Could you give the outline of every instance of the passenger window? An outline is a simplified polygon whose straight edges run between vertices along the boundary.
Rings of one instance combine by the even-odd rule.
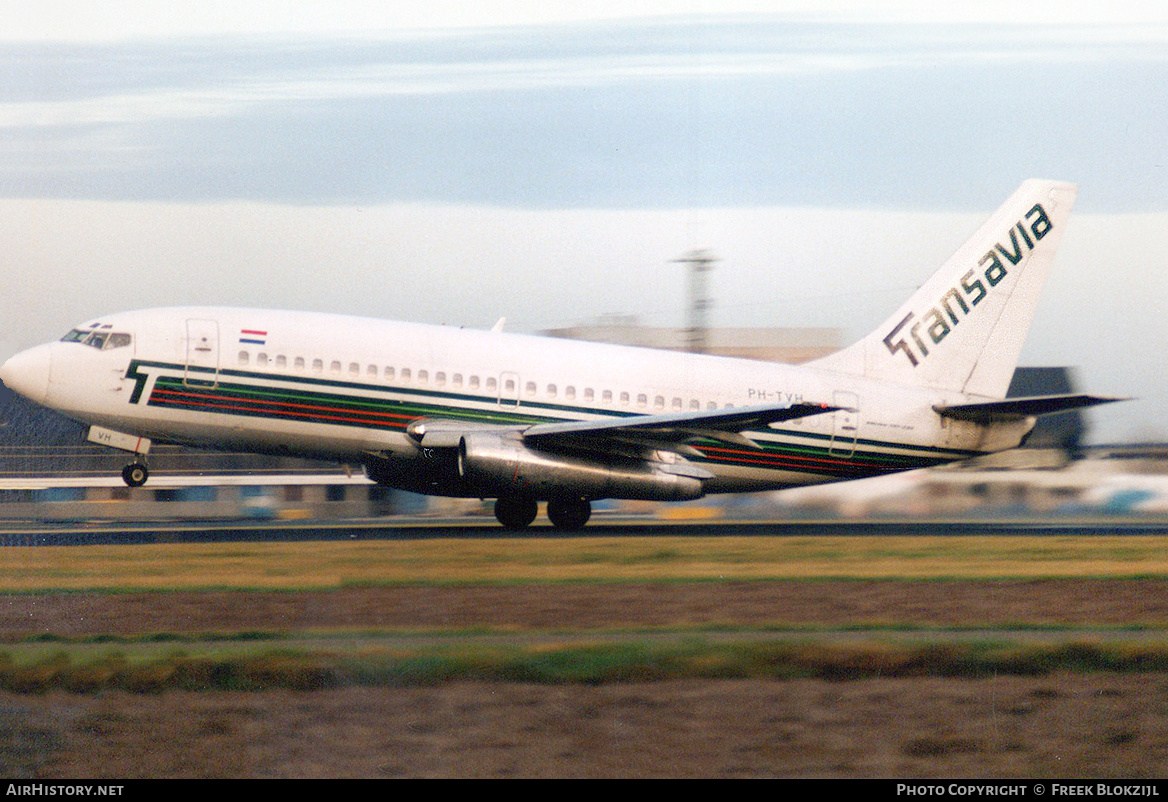
[[[682,399],[677,397],[672,399],[672,409],[676,411],[680,411],[683,406]]]
[[[605,390],[602,394],[602,401],[607,404],[607,403],[611,403],[613,399],[613,395],[611,390]]]
[[[588,402],[594,401],[594,392],[592,388],[586,388],[584,391],[584,400]]]
[[[318,358],[313,360],[312,367],[313,372],[318,374],[323,372],[323,361]]]
[[[656,396],[654,400],[654,404],[655,408],[659,410],[664,409],[665,405],[665,401],[664,397],[660,396]]]
[[[689,405],[690,410],[700,410],[700,402],[696,399],[691,399]]]
[[[427,370],[419,370],[417,376],[419,383],[424,384],[428,383],[429,378],[429,374]]]
[[[452,377],[452,382],[454,387],[461,388],[463,384],[463,376],[459,373],[455,373]]]
[[[435,382],[437,386],[444,386],[446,382],[446,376],[445,372],[437,372],[435,375]]]
[[[648,402],[647,395],[645,394],[637,394],[637,406],[642,407],[646,406]]]
[[[238,364],[245,365],[249,364],[249,353],[245,350],[241,350],[238,355]]]
[[[330,363],[330,373],[337,375],[341,374],[342,366],[340,361],[335,360]]]
[[[283,355],[278,355],[275,360],[277,368],[286,368],[286,357]]]
[[[360,373],[360,367],[358,363],[352,362],[349,366],[349,373],[351,377],[358,377]]]
[[[378,376],[378,370],[377,366],[371,364],[367,366],[367,378],[371,380],[376,380]]]
[[[474,376],[472,375],[469,379],[469,387],[472,389],[478,389],[480,385],[480,380],[478,376]]]
[[[492,377],[488,377],[486,381],[486,390],[492,392],[496,390],[497,386],[497,382],[496,378]]]
[[[547,395],[552,398],[557,398],[557,385],[553,384],[549,384],[547,387]]]
[[[624,406],[629,406],[630,396],[628,392],[620,392],[620,404]]]
[[[296,357],[294,361],[294,370],[302,371],[305,367],[305,361],[303,357]]]
[[[576,395],[576,391],[574,386],[567,386],[565,392],[566,398],[570,400],[574,400]]]
[[[408,368],[406,368],[401,370],[401,380],[404,382],[409,382],[411,379],[411,370]]]
[[[386,366],[384,369],[383,374],[385,380],[390,381],[395,378],[395,367]]]

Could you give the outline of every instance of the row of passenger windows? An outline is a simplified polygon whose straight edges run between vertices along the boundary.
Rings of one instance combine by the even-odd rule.
[[[498,378],[437,371],[432,374],[424,369],[413,371],[409,368],[381,367],[371,364],[363,366],[356,362],[343,363],[339,360],[307,359],[299,356],[289,360],[283,355],[270,356],[262,351],[255,355],[254,366],[286,369],[290,366],[294,371],[372,381],[392,381],[459,390],[481,391],[513,400],[518,399],[519,389],[516,378],[503,375],[501,388]],[[650,407],[650,397],[647,393],[632,394],[627,391],[602,390],[598,394],[592,387],[578,388],[574,385],[561,385],[549,383],[543,387],[543,397],[550,399],[581,400],[586,403],[616,404],[644,408]],[[700,410],[703,404],[699,400],[655,395],[652,399],[652,408],[659,410]],[[523,397],[532,398],[540,396],[540,387],[534,380],[523,383]],[[238,355],[238,363],[243,366],[252,364],[251,352],[242,349]],[[707,401],[705,409],[718,409],[717,402]]]

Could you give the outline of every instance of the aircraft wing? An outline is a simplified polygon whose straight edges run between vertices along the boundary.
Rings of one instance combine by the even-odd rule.
[[[714,410],[635,416],[614,420],[608,419],[537,424],[522,431],[523,441],[529,445],[553,449],[559,448],[597,450],[618,443],[644,448],[664,448],[681,451],[692,451],[685,444],[690,441],[709,438],[756,448],[756,444],[740,433],[745,430],[765,427],[769,424],[836,411],[841,407],[815,403],[793,403],[761,405]]]
[[[938,414],[955,419],[984,423],[1057,413],[1125,400],[1121,398],[1106,397],[1081,394],[1055,395],[1009,398],[999,401],[983,402],[933,407]]]
[[[744,430],[764,427],[769,424],[835,411],[841,408],[824,404],[794,403],[765,405],[654,415],[638,415],[622,418],[536,424],[524,427],[440,419],[420,419],[410,424],[407,431],[416,442],[427,447],[457,447],[462,436],[477,431],[509,431],[518,433],[527,445],[552,450],[610,451],[621,447],[632,454],[654,449],[666,449],[686,453],[697,453],[685,443],[700,439],[713,439],[757,449],[756,444],[740,433]]]

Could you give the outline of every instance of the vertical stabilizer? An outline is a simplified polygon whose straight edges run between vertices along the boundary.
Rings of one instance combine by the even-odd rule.
[[[855,345],[813,363],[814,367],[862,375],[879,380],[991,398],[1004,398],[1077,192],[1074,184],[1034,179],[1026,181],[928,281],[880,327]]]

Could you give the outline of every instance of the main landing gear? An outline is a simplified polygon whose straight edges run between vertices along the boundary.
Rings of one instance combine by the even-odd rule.
[[[122,471],[122,477],[126,485],[130,487],[139,487],[145,484],[149,476],[149,471],[145,462],[141,460],[135,460],[135,462],[129,464],[124,467]]]
[[[551,499],[547,505],[547,515],[554,527],[563,531],[573,531],[582,528],[590,518],[591,508],[588,499],[574,498]],[[538,506],[534,499],[515,497],[498,499],[495,504],[495,515],[499,522],[508,530],[521,530],[527,528],[536,518]]]
[[[572,531],[580,529],[588,522],[591,512],[590,502],[586,499],[576,498],[551,499],[547,505],[547,515],[554,526],[558,529],[566,531]]]
[[[534,499],[524,498],[514,498],[500,497],[495,504],[495,515],[498,521],[506,528],[510,530],[522,530],[529,526],[534,520],[537,514],[537,503]]]

